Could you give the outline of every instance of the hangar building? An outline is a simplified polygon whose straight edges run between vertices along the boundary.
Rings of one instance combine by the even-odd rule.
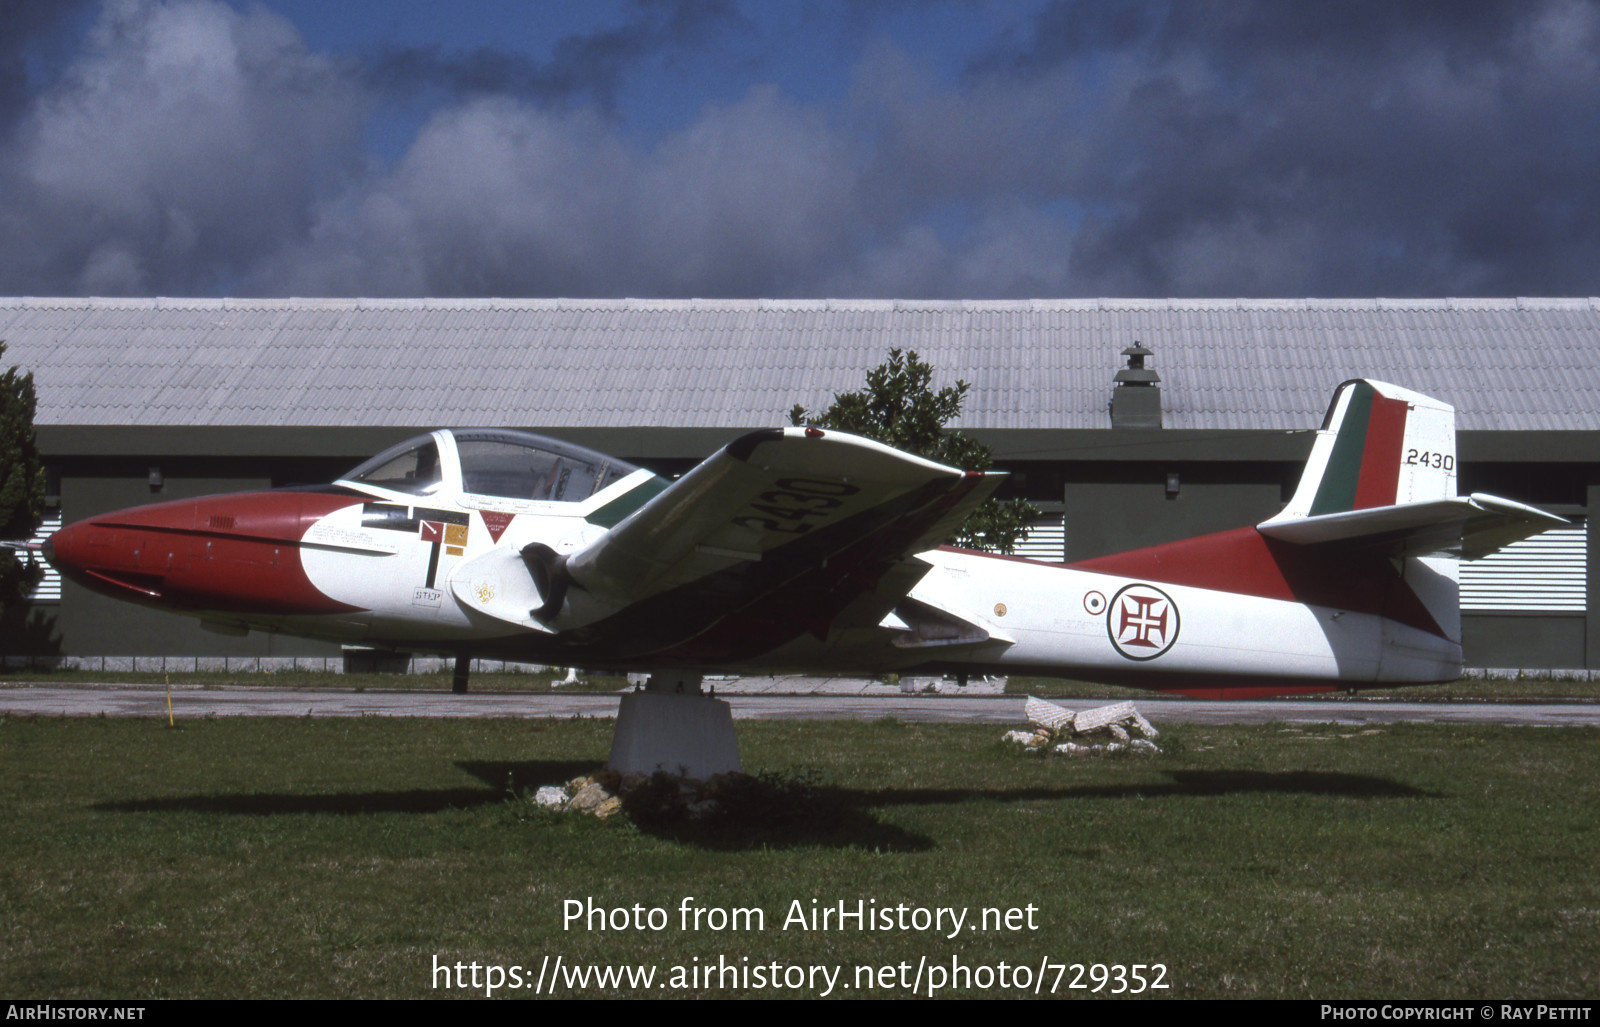
[[[38,440],[49,467],[52,524],[143,502],[332,479],[383,447],[438,426],[514,426],[570,440],[664,472],[680,472],[744,431],[781,424],[794,403],[820,409],[838,392],[856,389],[891,348],[912,349],[936,368],[937,383],[971,382],[960,427],[992,447],[999,466],[1013,472],[1009,493],[1028,497],[1046,513],[1028,541],[1028,555],[1067,561],[1261,521],[1287,500],[1335,386],[1352,377],[1374,377],[1439,397],[1458,408],[1460,492],[1485,491],[1546,507],[1573,523],[1463,569],[1465,659],[1470,667],[1600,669],[1600,565],[1588,513],[1600,505],[1600,299],[867,301],[803,300],[80,299],[0,298],[0,336],[12,361],[35,374]],[[212,636],[188,619],[148,611],[49,581],[0,634],[0,657],[24,659],[250,657],[337,658],[332,646],[275,636]],[[1129,359],[1139,344],[1158,383],[1126,385]]]

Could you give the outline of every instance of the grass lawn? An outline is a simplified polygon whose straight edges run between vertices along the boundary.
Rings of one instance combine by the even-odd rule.
[[[1596,730],[1402,725],[1382,729],[1176,726],[1163,732],[1164,756],[1080,761],[1026,757],[1000,743],[996,726],[834,722],[741,722],[745,767],[783,782],[768,814],[747,825],[640,825],[547,813],[526,800],[529,789],[597,768],[608,750],[611,721],[320,719],[179,721],[0,717],[0,993],[21,997],[427,997],[464,992],[433,988],[435,962],[523,967],[530,981],[546,956],[572,966],[627,963],[658,968],[654,995],[795,994],[737,985],[665,990],[672,968],[717,963],[842,968],[834,995],[859,996],[870,968],[896,967],[873,994],[904,995],[921,960],[939,968],[1092,964],[1161,964],[1171,997],[1590,997],[1600,996],[1600,825],[1600,733]],[[968,914],[963,931],[784,929],[793,903],[808,911],[815,908],[947,907]],[[567,900],[664,913],[667,927],[564,928]],[[677,917],[684,902],[703,909],[761,909],[763,929],[683,931]],[[1035,927],[970,929],[981,913],[1030,907]],[[980,976],[965,994],[1016,994]],[[607,995],[631,989],[593,984],[562,994]]]

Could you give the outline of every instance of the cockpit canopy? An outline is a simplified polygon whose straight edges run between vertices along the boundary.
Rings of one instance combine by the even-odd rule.
[[[443,484],[437,445],[431,435],[401,443],[378,454],[344,475],[338,480],[356,482],[385,489],[419,495],[431,495],[439,491]]]
[[[507,429],[446,430],[408,440],[380,453],[343,476],[340,480],[420,496],[431,496],[445,491],[526,501],[580,503],[638,470],[634,465],[582,447],[525,432]]]

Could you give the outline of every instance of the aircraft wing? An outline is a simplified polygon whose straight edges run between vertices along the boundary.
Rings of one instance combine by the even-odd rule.
[[[568,607],[551,622],[559,630],[567,617],[580,632],[595,633],[629,653],[670,648],[676,658],[729,660],[763,651],[808,631],[821,639],[842,621],[877,623],[928,569],[906,558],[944,542],[967,515],[997,487],[1004,475],[961,471],[852,435],[813,428],[769,429],[744,436],[703,462],[587,547],[570,554],[558,573],[568,581]]]
[[[1466,559],[1477,559],[1515,542],[1568,522],[1562,518],[1527,505],[1483,494],[1347,511],[1282,521],[1269,521],[1257,526],[1263,535],[1298,544],[1340,543],[1379,550],[1396,557],[1452,552]]]

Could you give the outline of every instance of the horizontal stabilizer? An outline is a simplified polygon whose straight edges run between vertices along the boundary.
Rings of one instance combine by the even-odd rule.
[[[1449,553],[1468,559],[1480,558],[1515,542],[1568,522],[1562,518],[1526,505],[1484,494],[1345,511],[1288,520],[1271,520],[1256,526],[1264,536],[1301,545],[1337,544],[1380,551],[1392,556],[1414,556]]]

